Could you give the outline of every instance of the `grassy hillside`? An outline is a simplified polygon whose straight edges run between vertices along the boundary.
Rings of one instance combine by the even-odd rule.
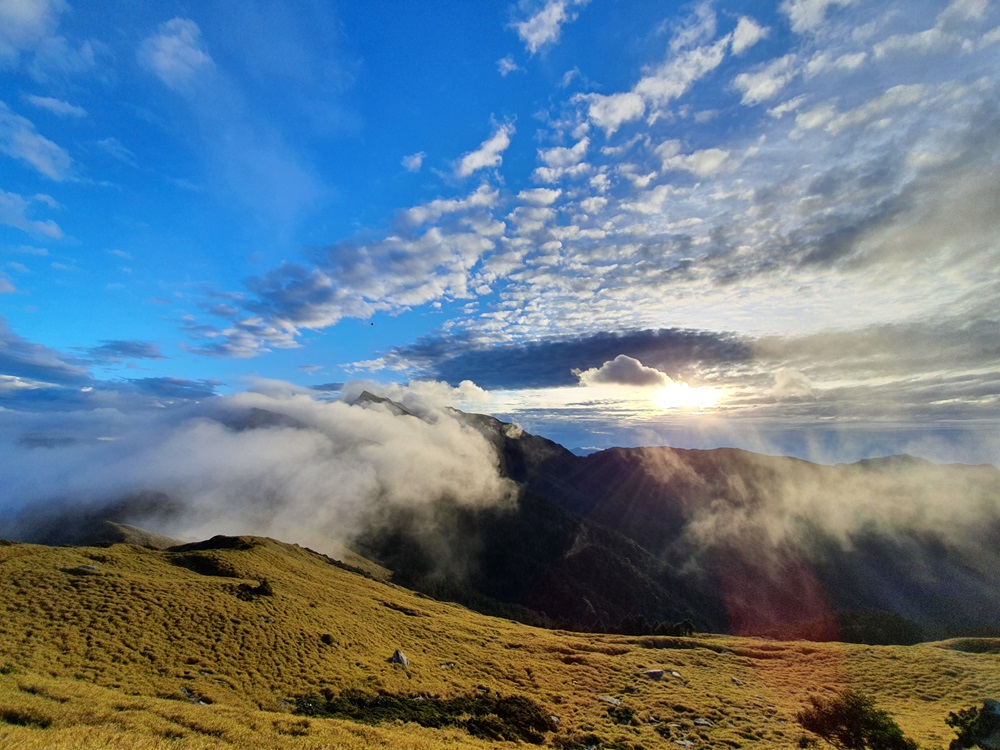
[[[656,747],[686,740],[694,747],[796,747],[803,733],[793,718],[809,696],[851,686],[875,694],[911,737],[934,748],[946,745],[951,735],[943,720],[949,712],[1000,695],[1000,641],[979,640],[900,647],[870,647],[696,635],[689,639],[587,635],[539,630],[434,601],[347,570],[308,550],[263,538],[222,538],[170,552],[120,544],[102,548],[0,545],[0,746],[7,748],[109,747],[142,750],[148,748],[495,747],[502,743],[474,738],[461,727],[429,728],[399,721],[373,726],[351,721],[295,715],[296,697],[356,691],[423,697],[419,703],[437,705],[436,699],[491,696],[528,697],[559,722],[545,744],[558,747]],[[396,648],[410,659],[409,667],[387,663]],[[646,675],[647,670],[665,670],[658,680]]]

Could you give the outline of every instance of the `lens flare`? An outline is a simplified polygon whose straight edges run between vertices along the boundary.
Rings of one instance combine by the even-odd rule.
[[[679,410],[702,411],[715,407],[723,395],[720,389],[706,387],[693,387],[686,383],[678,381],[670,384],[655,391],[652,397],[653,402],[660,408],[666,410],[681,409]]]

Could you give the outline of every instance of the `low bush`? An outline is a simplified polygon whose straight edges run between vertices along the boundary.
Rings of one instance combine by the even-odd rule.
[[[797,713],[798,722],[806,729],[818,735],[835,747],[845,750],[917,750],[917,743],[906,737],[894,719],[886,712],[877,708],[873,698],[858,691],[845,690],[830,698],[810,697],[810,706]]]
[[[974,748],[1000,730],[1000,705],[990,701],[979,708],[973,707],[950,713],[945,723],[955,730],[957,737],[950,745],[950,750],[962,750],[968,748]]]
[[[328,690],[317,696],[301,696],[295,699],[294,713],[312,717],[345,719],[370,724],[380,724],[393,721],[412,722],[431,728],[454,726],[462,727],[473,736],[491,740],[523,741],[541,745],[545,733],[556,730],[554,722],[532,699],[521,696],[479,695],[446,699],[423,696],[402,696],[383,692],[375,695],[370,695],[358,690],[347,690],[337,695]]]

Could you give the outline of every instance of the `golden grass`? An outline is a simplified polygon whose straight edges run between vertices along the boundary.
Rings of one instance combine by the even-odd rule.
[[[0,546],[0,748],[261,748],[494,747],[457,730],[431,730],[411,724],[372,726],[292,715],[290,702],[297,695],[349,688],[446,697],[471,694],[480,689],[530,697],[559,719],[559,730],[549,740],[593,734],[609,745],[652,748],[687,738],[697,747],[795,747],[802,731],[793,718],[809,695],[850,687],[873,693],[909,735],[928,747],[945,747],[952,736],[944,721],[949,712],[1000,695],[1000,642],[974,638],[905,648],[772,641],[711,635],[682,638],[643,638],[550,632],[484,616],[342,570],[310,551],[270,540],[246,539],[248,548],[169,553],[122,545],[105,548],[50,548],[28,545]],[[237,596],[240,584],[253,587],[266,577],[276,595],[243,600]],[[408,670],[386,662],[397,647],[411,659]],[[653,669],[667,670],[659,681],[643,675]]]

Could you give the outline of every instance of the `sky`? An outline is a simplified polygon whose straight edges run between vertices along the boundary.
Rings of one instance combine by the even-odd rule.
[[[660,2],[613,0],[524,0],[520,2],[156,2],[0,0],[0,452],[86,435],[105,438],[123,435],[130,419],[254,391],[331,399],[366,386],[388,394],[414,389],[466,410],[489,413],[578,450],[622,445],[731,446],[833,462],[904,452],[940,461],[1000,464],[1000,6],[988,0],[820,0]]]

